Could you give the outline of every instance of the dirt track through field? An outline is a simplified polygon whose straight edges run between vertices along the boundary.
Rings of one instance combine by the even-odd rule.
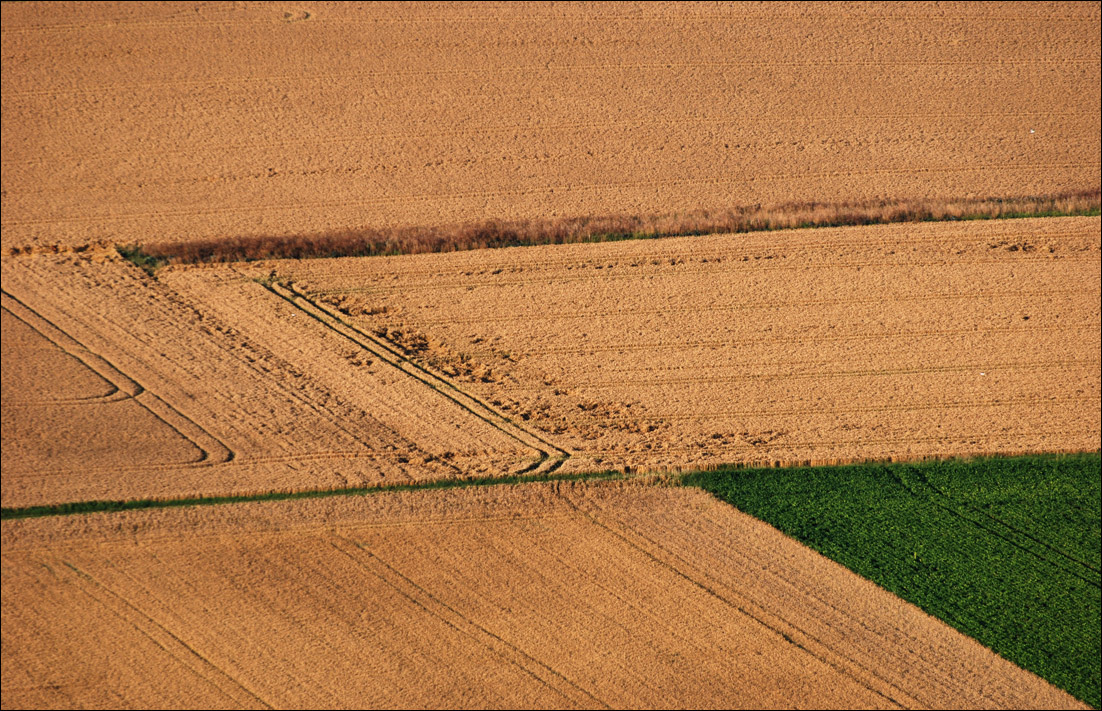
[[[97,703],[250,706],[417,706],[422,705],[772,707],[1081,707],[1075,700],[916,609],[764,525],[697,490],[541,485],[121,514],[3,522],[3,688],[5,705],[87,705]]]
[[[464,387],[574,452],[565,470],[687,468],[728,462],[785,463],[1015,451],[1097,449],[1100,441],[1100,221],[1097,217],[977,223],[902,225],[779,232],[417,256],[271,263],[277,273],[329,310],[464,383]]]
[[[1099,187],[1101,16],[1097,4],[942,6],[924,3],[880,5],[632,4],[598,5],[455,4],[415,6],[306,2],[289,9],[274,4],[5,4],[2,9],[3,99],[2,243],[4,247],[309,233],[343,228],[679,211],[796,201],[979,197],[1048,194]]]

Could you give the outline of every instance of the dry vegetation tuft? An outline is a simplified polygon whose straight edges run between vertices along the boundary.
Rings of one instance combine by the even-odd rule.
[[[910,222],[1099,214],[1102,190],[1095,189],[1047,196],[1000,198],[890,200],[829,203],[791,203],[769,208],[756,205],[720,211],[698,211],[663,215],[603,216],[507,221],[492,220],[474,223],[426,227],[357,228],[284,236],[260,235],[143,245],[144,257],[160,263],[192,263],[431,253],[530,245],[599,242],[679,236],[761,231],[808,227],[825,227]]]

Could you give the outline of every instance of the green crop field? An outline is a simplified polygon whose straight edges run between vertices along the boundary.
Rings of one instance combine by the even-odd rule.
[[[683,483],[699,486],[747,513],[763,520],[916,605],[1015,662],[1098,708],[1102,675],[1100,636],[1102,544],[1100,525],[1102,458],[1093,453],[899,464],[876,464],[796,469],[730,469],[688,475]]]

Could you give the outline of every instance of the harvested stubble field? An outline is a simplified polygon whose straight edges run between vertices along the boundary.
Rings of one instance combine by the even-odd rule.
[[[572,454],[563,471],[629,467],[633,469],[692,468],[730,462],[771,464],[974,454],[993,451],[1098,450],[1102,369],[1099,358],[1102,221],[1095,217],[838,228],[398,257],[274,262],[263,265],[347,323],[386,339],[418,361],[462,382],[464,387],[517,421],[545,433]]]
[[[527,473],[689,468],[726,463],[786,463],[1016,451],[1098,449],[1100,426],[1100,218],[876,226],[366,259],[288,261],[161,270],[153,279],[109,251],[3,258],[4,308],[16,338],[5,338],[5,356],[21,364],[4,375],[4,507],[18,507],[92,500],[235,495]],[[36,380],[21,371],[47,349],[66,376]]]
[[[814,551],[698,490],[659,487],[636,470],[1099,448],[1102,413],[1099,180],[1102,119],[1102,13],[1098,4],[550,4],[164,3],[0,3],[2,322],[2,707],[322,706],[1078,707],[1076,699]],[[673,233],[712,236],[369,259],[278,261],[271,256],[437,251],[518,243],[616,239]],[[1030,219],[732,234],[748,228],[1024,215]],[[287,493],[328,498],[263,501]],[[1089,700],[1071,680],[1046,676]],[[465,484],[469,489],[394,491]],[[577,481],[625,476],[631,483]]]
[[[335,229],[700,210],[811,201],[1046,195],[1099,187],[1101,16],[1097,3],[1018,4],[848,3],[687,5],[670,3],[362,5],[353,3],[142,4],[6,4],[2,5],[3,108],[2,241],[5,250],[39,246],[321,233]]]
[[[757,707],[1080,708],[1076,700],[883,590],[699,490],[646,487],[534,485],[446,492],[429,492],[2,522],[4,706],[84,706],[109,700],[113,705],[240,706]]]
[[[534,470],[554,463],[538,442],[516,428],[489,418],[477,406],[437,391],[438,381],[418,378],[378,358],[254,282],[235,274],[179,274],[176,290],[150,278],[111,252],[3,259],[4,319],[20,330],[4,334],[3,506],[10,507],[92,500],[240,494],[279,490],[327,489]],[[97,369],[122,385],[109,397],[85,397]],[[56,373],[31,372],[44,348],[65,367]],[[23,375],[45,376],[50,390],[42,392],[43,382]]]

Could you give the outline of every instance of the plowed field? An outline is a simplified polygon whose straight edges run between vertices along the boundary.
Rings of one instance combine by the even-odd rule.
[[[462,706],[913,707],[1080,707],[1074,699],[891,595],[700,491],[686,489],[554,487],[544,485],[182,510],[3,522],[3,692],[5,706],[116,704],[194,706]]]
[[[676,211],[813,200],[1033,195],[1097,188],[1100,165],[1100,15],[1097,3],[1017,4],[618,4],[614,5],[266,3],[142,4],[4,4],[2,10],[3,246],[131,242],[312,232],[351,227]]]
[[[471,392],[574,452],[566,469],[697,467],[723,462],[764,463],[1099,448],[1102,387],[1100,289],[1102,222],[1097,218],[1050,219],[804,230],[592,245],[568,245],[382,259],[311,260],[273,265],[295,287],[366,332],[383,334],[414,357],[460,380]]]

